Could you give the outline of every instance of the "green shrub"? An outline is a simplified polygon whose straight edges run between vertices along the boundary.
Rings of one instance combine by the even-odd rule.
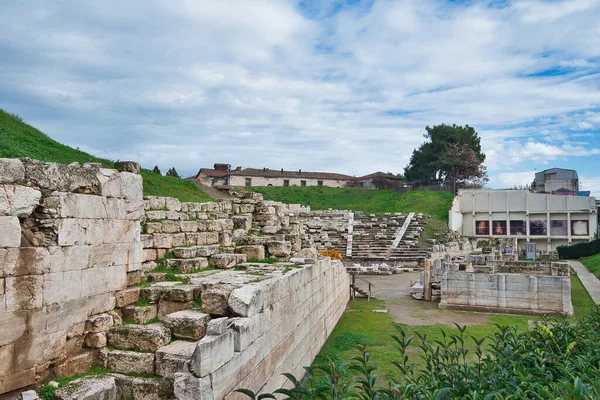
[[[561,246],[557,247],[558,254],[560,259],[577,259],[583,257],[588,257],[600,253],[600,239],[597,239],[590,242],[585,242],[579,243],[569,246]]]

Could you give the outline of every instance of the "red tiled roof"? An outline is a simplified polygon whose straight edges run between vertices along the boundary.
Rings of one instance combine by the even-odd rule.
[[[388,173],[384,173],[384,172],[379,171],[374,173],[359,177],[358,180],[372,179],[373,178],[382,177],[387,179],[404,180],[402,177]]]

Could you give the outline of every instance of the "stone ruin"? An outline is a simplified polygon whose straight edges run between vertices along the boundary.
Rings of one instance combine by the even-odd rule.
[[[562,313],[572,316],[570,269],[568,264],[549,260],[532,262],[528,261],[519,261],[517,255],[494,251],[489,254],[445,254],[444,257],[426,261],[420,285],[415,285],[411,293],[414,298],[440,302],[439,307],[445,309],[515,314],[548,315]]]
[[[187,203],[165,197],[142,197],[142,180],[135,165],[125,164],[122,173],[92,164],[68,166],[25,159],[0,159],[0,326],[0,394],[35,387],[54,378],[72,375],[98,365],[112,371],[101,377],[84,378],[56,390],[57,399],[133,398],[138,399],[203,399],[244,398],[234,388],[271,391],[285,384],[282,372],[293,372],[299,379],[304,373],[303,365],[310,365],[342,314],[349,297],[349,277],[342,263],[318,256],[299,216],[311,214],[308,208],[265,201],[256,193],[241,193],[231,200],[206,203]]]

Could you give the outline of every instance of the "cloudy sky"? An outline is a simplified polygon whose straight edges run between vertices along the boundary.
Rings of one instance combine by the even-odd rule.
[[[531,182],[534,170],[558,167],[578,169],[583,188],[600,194],[600,0],[447,1],[437,0],[371,1],[303,0],[206,0],[5,0],[0,2],[3,24],[0,34],[0,108],[18,115],[58,141],[109,159],[135,159],[151,169],[156,163],[164,171],[173,165],[184,176],[220,161],[238,166],[331,171],[359,175],[376,171],[403,172],[413,149],[424,141],[424,126],[444,123],[474,126],[481,136],[492,187],[510,187]]]

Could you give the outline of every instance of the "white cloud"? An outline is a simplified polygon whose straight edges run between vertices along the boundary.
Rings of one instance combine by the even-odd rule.
[[[526,171],[524,172],[509,172],[501,173],[497,175],[490,178],[489,186],[493,188],[510,188],[519,187],[531,184],[534,179],[535,175],[535,171]]]
[[[596,176],[589,177],[585,176],[580,176],[580,185],[582,190],[587,190],[591,191],[591,195],[597,197],[595,198],[600,199],[600,177]]]

